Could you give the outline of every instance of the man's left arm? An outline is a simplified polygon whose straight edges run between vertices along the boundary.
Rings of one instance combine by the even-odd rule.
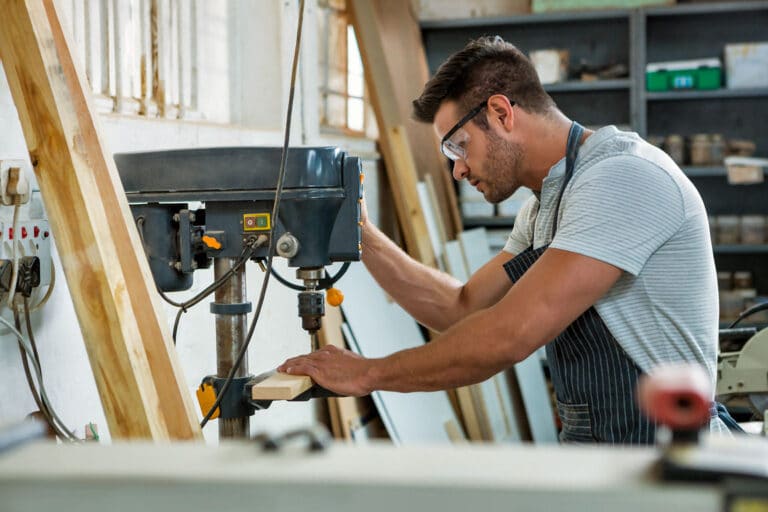
[[[497,304],[469,316],[426,345],[396,353],[381,359],[366,359],[342,349],[328,347],[307,355],[289,359],[278,369],[287,373],[309,375],[319,385],[342,394],[359,396],[378,390],[407,392],[440,390],[480,382],[520,361],[553,339],[608,291],[623,273],[619,268],[599,260],[573,252],[550,248],[539,259]]]

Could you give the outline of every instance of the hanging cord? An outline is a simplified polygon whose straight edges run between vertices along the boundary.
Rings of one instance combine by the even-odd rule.
[[[261,235],[246,245],[234,265],[218,279],[212,283],[203,290],[191,298],[182,302],[178,302],[171,299],[163,292],[155,281],[155,287],[161,298],[171,305],[179,309],[175,318],[172,335],[173,341],[175,346],[178,328],[182,314],[187,312],[189,308],[195,306],[226,283],[226,281],[234,275],[251,257],[255,249],[263,245],[267,241],[267,237]],[[139,216],[136,220],[140,239],[146,253],[146,246],[144,238],[144,230],[145,216]]]
[[[274,230],[275,222],[272,222],[269,239],[269,249],[267,255],[266,269],[253,319],[244,342],[222,388],[218,391],[216,400],[200,423],[201,428],[205,427],[212,415],[218,408],[242,362],[249,346],[262,309],[271,273],[275,243]],[[300,0],[297,32],[293,58],[283,146],[274,204],[272,211],[272,219],[276,219],[279,208],[283,187],[290,136],[291,118],[295,89],[295,85],[301,38],[305,0]]]
[[[79,440],[65,425],[53,408],[47,394],[42,376],[42,372],[37,354],[36,347],[26,340],[19,330],[7,320],[0,315],[0,322],[8,328],[11,333],[15,335],[21,348],[32,366],[37,383],[37,388],[39,391],[39,396],[35,401],[39,403],[40,409],[43,414],[56,433],[65,441],[79,442]],[[14,309],[14,314],[19,324],[18,317],[18,312]],[[37,397],[38,391],[32,391],[33,397]],[[28,309],[28,303],[25,303],[25,308]],[[30,382],[33,389],[34,384]],[[30,328],[29,333],[33,333]],[[29,368],[26,364],[24,368]]]
[[[47,303],[51,296],[54,290],[56,282],[56,268],[52,257],[51,256],[50,265],[50,273],[51,279],[50,283],[46,292],[40,301],[30,308],[31,313],[40,309]]]
[[[768,302],[763,302],[749,308],[741,313],[735,321],[730,324],[728,328],[733,328],[743,320],[748,317],[754,314],[764,310],[768,309]]]

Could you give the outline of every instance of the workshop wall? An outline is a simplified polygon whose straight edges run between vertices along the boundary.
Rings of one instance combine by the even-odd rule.
[[[197,3],[199,12],[198,60],[200,120],[183,121],[100,113],[101,135],[112,152],[117,152],[212,146],[281,145],[297,15],[297,3],[284,1],[254,2],[247,0],[209,0]],[[55,289],[47,304],[32,316],[45,383],[51,401],[65,423],[82,438],[87,422],[97,423],[103,440],[110,437],[61,265],[54,246],[53,255],[57,279]],[[262,315],[249,352],[249,370],[255,374],[273,368],[289,356],[309,351],[309,338],[301,329],[296,309],[297,295],[272,279]],[[215,346],[214,319],[204,302],[184,316],[179,331],[177,349],[191,394],[204,376],[215,372]],[[0,370],[6,387],[0,402],[0,425],[19,421],[37,408],[27,387],[15,338],[0,327]],[[28,158],[17,113],[4,76],[0,67],[0,158]],[[312,403],[279,403],[251,418],[252,431],[276,431],[309,424],[316,415]],[[314,126],[307,128],[306,122],[316,122],[316,115],[308,114],[302,102],[305,91],[315,95],[311,73],[303,70],[294,111],[292,144],[344,144],[344,139],[326,137]],[[264,275],[255,265],[248,265],[247,292],[254,304]],[[303,61],[317,62],[313,50],[313,22],[305,20]],[[171,295],[178,300],[195,293],[212,281],[212,271],[198,271],[192,291]],[[376,159],[373,142],[359,139],[346,149]],[[283,275],[293,276],[282,259],[275,259],[275,266]],[[216,439],[217,425],[214,421],[205,431],[207,441]],[[10,207],[0,207],[0,222],[9,222],[12,212]],[[65,16],[72,16],[71,2],[61,2]],[[170,327],[176,310],[166,304]],[[22,208],[22,217],[28,215],[34,204]],[[12,318],[6,306],[2,313],[5,318]],[[309,14],[315,2],[308,2]],[[41,202],[37,193],[37,209]]]

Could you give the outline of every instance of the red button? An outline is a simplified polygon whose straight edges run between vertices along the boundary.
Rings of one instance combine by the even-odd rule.
[[[33,237],[36,238],[40,235],[40,229],[38,226],[34,226],[33,231]]]
[[[10,229],[9,227],[9,239],[11,239],[11,241],[14,237],[14,234],[12,226]]]
[[[27,231],[26,227],[22,227],[21,230],[21,235],[22,239],[26,239],[28,235],[28,231]]]
[[[47,231],[45,231],[43,235],[43,238],[48,238],[49,236],[49,232]]]

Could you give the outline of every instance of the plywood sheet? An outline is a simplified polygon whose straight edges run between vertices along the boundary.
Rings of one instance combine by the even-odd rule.
[[[425,342],[416,321],[397,305],[388,301],[384,294],[363,265],[352,265],[340,283],[344,288],[346,297],[342,307],[348,326],[343,327],[345,336],[352,350],[368,358],[384,357],[394,352],[420,346]],[[446,392],[431,392],[401,393],[377,391],[372,396],[392,440],[398,444],[431,443],[448,443],[452,440],[445,427],[446,423],[457,420]]]
[[[556,442],[557,438],[554,423],[553,414],[540,356],[538,352],[514,366],[514,370],[523,400],[525,411],[515,411],[518,416],[525,419],[535,442]],[[469,272],[474,272],[492,258],[484,227],[459,233],[459,238]],[[500,389],[506,394],[504,401],[511,409],[514,405],[509,394],[509,387],[505,376],[502,376],[504,380]]]

